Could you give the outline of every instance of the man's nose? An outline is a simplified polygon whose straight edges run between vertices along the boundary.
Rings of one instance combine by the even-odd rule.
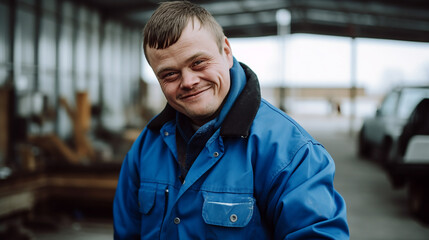
[[[191,89],[196,85],[197,85],[199,81],[199,77],[194,72],[190,71],[183,71],[182,74],[181,87],[187,89]]]

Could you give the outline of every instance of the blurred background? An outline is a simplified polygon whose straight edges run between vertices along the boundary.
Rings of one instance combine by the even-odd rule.
[[[427,99],[429,95],[429,3],[424,0],[300,0],[211,0],[194,0],[211,12],[222,26],[231,43],[234,56],[251,67],[259,77],[263,97],[292,116],[326,147],[334,158],[337,168],[335,185],[346,201],[352,239],[429,239],[429,129]],[[155,78],[143,55],[141,30],[161,0],[0,0],[0,239],[112,239],[112,203],[121,163],[129,147],[150,119],[162,109],[166,102]]]

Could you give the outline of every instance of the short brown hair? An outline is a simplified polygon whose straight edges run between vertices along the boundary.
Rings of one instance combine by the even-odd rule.
[[[146,51],[146,46],[151,47],[149,48],[163,49],[167,48],[177,42],[189,21],[193,21],[196,19],[200,22],[202,27],[206,27],[212,33],[219,48],[219,51],[222,52],[224,34],[222,28],[207,10],[200,6],[187,1],[174,1],[168,2],[161,3],[159,7],[155,11],[147,23],[143,31],[143,47],[146,58],[147,58]]]

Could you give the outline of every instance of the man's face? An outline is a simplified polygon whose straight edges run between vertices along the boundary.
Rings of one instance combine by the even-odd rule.
[[[213,118],[228,93],[230,86],[230,79],[229,70],[233,64],[233,59],[231,49],[228,40],[224,38],[221,54],[212,33],[207,30],[202,28],[198,20],[194,20],[194,26],[190,20],[177,42],[166,49],[147,48],[146,52],[148,60],[159,82],[166,99],[173,108],[187,116],[196,124],[200,126]]]

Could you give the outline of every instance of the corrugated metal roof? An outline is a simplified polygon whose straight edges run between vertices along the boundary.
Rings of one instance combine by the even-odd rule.
[[[276,12],[280,9],[288,9],[291,14],[291,33],[310,33],[341,36],[364,37],[429,42],[429,1],[424,0],[300,0],[197,0],[193,2],[200,4],[210,11],[223,27],[227,37],[249,37],[273,35],[277,34]],[[145,24],[160,1],[152,0],[124,0],[120,1],[114,0],[74,0],[99,9],[105,17],[119,19],[130,24],[141,26]]]

